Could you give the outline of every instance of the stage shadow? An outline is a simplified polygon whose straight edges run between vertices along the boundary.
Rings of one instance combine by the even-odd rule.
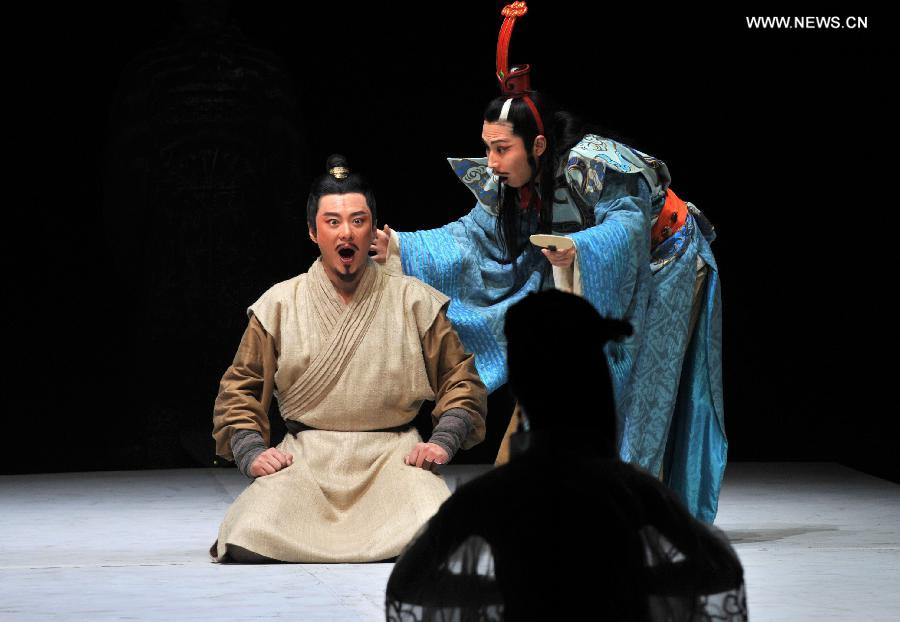
[[[839,531],[838,527],[809,525],[805,526],[767,529],[727,530],[725,532],[729,540],[733,544],[739,544],[776,541],[795,536],[818,532]]]

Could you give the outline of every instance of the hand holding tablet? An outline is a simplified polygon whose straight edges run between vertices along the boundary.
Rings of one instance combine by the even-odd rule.
[[[530,242],[536,246],[552,251],[562,251],[574,248],[574,243],[571,238],[565,236],[546,234],[535,234],[530,236]]]

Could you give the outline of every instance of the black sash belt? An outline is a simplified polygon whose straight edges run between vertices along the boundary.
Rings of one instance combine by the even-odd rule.
[[[284,419],[288,432],[295,437],[300,432],[307,430],[313,430],[318,429],[295,420],[290,420]],[[411,422],[394,427],[377,429],[373,430],[362,430],[360,431],[373,432],[405,432],[414,426]]]

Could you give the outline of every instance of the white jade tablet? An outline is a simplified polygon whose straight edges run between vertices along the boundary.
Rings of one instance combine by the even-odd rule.
[[[530,242],[535,245],[543,248],[547,248],[551,250],[566,250],[574,247],[574,243],[572,239],[564,236],[544,234],[535,234],[530,236]]]

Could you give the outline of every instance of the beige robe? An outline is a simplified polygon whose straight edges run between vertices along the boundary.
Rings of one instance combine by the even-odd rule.
[[[434,421],[449,408],[463,408],[472,416],[473,430],[462,446],[468,448],[484,439],[485,389],[476,372],[472,355],[465,353],[444,312],[448,298],[414,278],[389,273],[370,260],[351,303],[342,302],[318,259],[308,272],[272,287],[247,311],[252,320],[234,363],[223,379],[213,421],[218,454],[231,459],[230,438],[235,429],[258,429],[268,444],[269,432],[266,414],[271,393],[277,397],[281,415],[317,429],[287,435],[277,448],[294,456],[293,464],[275,473],[255,479],[229,509],[210,552],[217,562],[223,559],[230,544],[273,559],[295,562],[364,562],[395,557],[450,493],[441,475],[405,464],[403,459],[421,438],[415,427],[403,432],[369,432],[412,422],[423,400],[435,399]]]

